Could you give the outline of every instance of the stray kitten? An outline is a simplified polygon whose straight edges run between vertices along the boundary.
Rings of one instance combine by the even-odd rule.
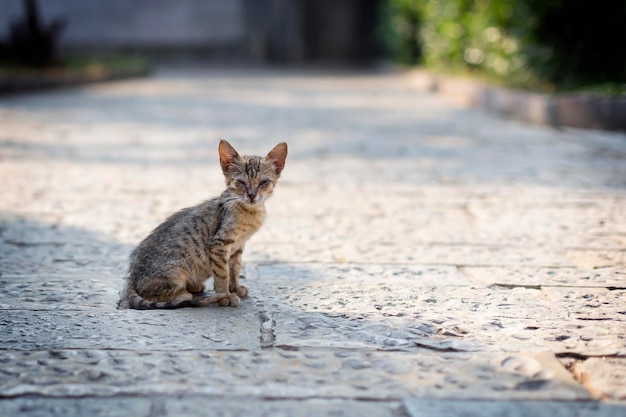
[[[287,143],[279,143],[265,157],[255,156],[240,156],[228,142],[221,140],[218,149],[219,157],[227,188],[220,196],[175,213],[150,233],[131,254],[128,279],[118,304],[118,308],[149,309],[167,309],[202,306],[216,301],[223,306],[238,306],[241,297],[247,296],[249,289],[239,283],[242,253],[246,242],[260,227],[265,217],[264,202],[271,194],[284,166],[287,153]],[[204,295],[205,281],[213,276],[215,294],[211,296]]]

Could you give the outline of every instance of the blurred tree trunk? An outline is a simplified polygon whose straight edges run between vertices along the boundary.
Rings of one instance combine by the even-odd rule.
[[[54,65],[59,63],[58,50],[58,43],[61,33],[65,26],[65,21],[59,18],[55,19],[48,25],[43,24],[40,17],[39,6],[36,0],[23,0],[24,12],[24,16],[19,20],[12,24],[10,34],[8,46],[10,51],[10,58],[22,64],[37,67],[42,67]]]

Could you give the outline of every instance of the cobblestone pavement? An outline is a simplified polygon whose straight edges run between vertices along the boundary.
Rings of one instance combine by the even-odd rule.
[[[448,416],[626,416],[626,137],[620,134],[539,128],[456,108],[437,97],[413,92],[401,74],[311,71],[164,69],[153,78],[0,99],[0,416],[44,416],[125,415],[166,416]],[[170,311],[117,311],[115,306],[132,246],[169,214],[220,192],[223,185],[216,153],[218,138],[226,138],[244,153],[267,152],[279,139],[289,142],[290,152],[282,180],[268,206],[268,220],[244,253],[246,282],[252,293],[238,308],[211,307]]]

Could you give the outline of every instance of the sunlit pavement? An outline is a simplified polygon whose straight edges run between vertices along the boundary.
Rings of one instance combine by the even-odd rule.
[[[518,416],[617,416],[626,414],[626,135],[535,127],[457,108],[440,98],[412,91],[402,74],[315,70],[164,69],[151,78],[0,99],[0,414],[4,416],[204,415],[383,416],[501,415]],[[290,144],[286,168],[268,208],[267,222],[244,251],[245,281],[252,293],[238,308],[212,307],[171,311],[118,311],[115,306],[131,249],[170,213],[218,194],[223,186],[217,155],[218,138],[228,139],[242,154],[266,153],[280,140]]]

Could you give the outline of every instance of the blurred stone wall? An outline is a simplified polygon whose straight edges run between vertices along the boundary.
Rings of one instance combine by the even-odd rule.
[[[292,62],[331,61],[366,61],[379,57],[380,49],[376,34],[380,1],[376,0],[245,0],[244,7],[250,54],[263,60]]]
[[[69,22],[62,36],[62,48],[100,51],[105,50],[206,49],[230,47],[241,45],[244,40],[245,30],[242,18],[242,2],[237,0],[39,0],[38,4],[44,22],[61,15]],[[22,0],[0,0],[0,36],[5,37],[11,22],[22,14]]]
[[[109,0],[38,0],[43,20],[47,22],[56,17],[63,17],[69,21],[61,40],[62,51],[107,52],[111,51],[168,52],[218,53],[222,56],[252,57],[264,61],[294,62],[367,60],[377,55],[379,50],[375,36],[378,0]],[[0,0],[0,37],[5,37],[12,21],[22,14],[22,0]]]

